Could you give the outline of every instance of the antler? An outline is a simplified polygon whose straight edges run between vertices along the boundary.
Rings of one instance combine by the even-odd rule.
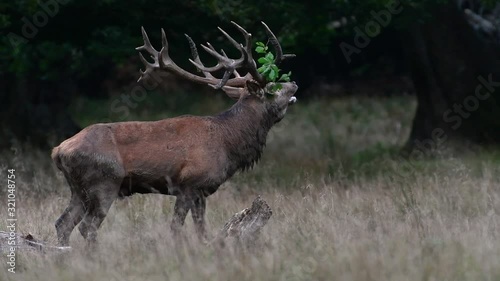
[[[281,46],[277,38],[266,24],[262,21],[261,23],[262,23],[264,27],[269,38],[269,42],[273,47],[274,48],[276,53],[275,58],[275,64],[278,65],[284,60],[286,59],[295,57],[295,54],[283,54],[283,52],[281,48]]]
[[[145,51],[150,54],[153,62],[148,62],[140,52],[140,58],[145,66],[145,70],[141,71],[141,75],[138,82],[143,78],[150,75],[155,69],[159,69],[171,72],[191,81],[198,83],[207,84],[216,89],[221,89],[234,98],[238,98],[243,91],[247,80],[254,80],[264,87],[268,81],[257,71],[257,66],[252,56],[252,35],[243,28],[234,22],[231,22],[243,35],[245,39],[245,45],[239,43],[223,30],[219,26],[218,28],[234,47],[240,51],[241,57],[237,59],[230,59],[222,49],[219,54],[211,44],[207,42],[206,45],[201,45],[205,51],[217,59],[217,65],[210,67],[206,67],[202,62],[200,58],[195,44],[189,36],[185,35],[189,44],[193,58],[188,60],[204,75],[200,76],[191,73],[179,67],[175,63],[170,57],[168,50],[168,42],[164,30],[161,28],[162,36],[162,49],[158,52],[152,45],[143,27],[141,29],[145,45],[135,48],[139,51]],[[262,22],[269,37],[269,41],[275,50],[276,54],[276,65],[285,59],[295,55],[283,55],[280,45],[276,37],[265,23]],[[220,79],[213,76],[212,73],[224,69],[224,74]],[[242,68],[248,70],[247,74],[243,76],[239,74],[237,70]]]

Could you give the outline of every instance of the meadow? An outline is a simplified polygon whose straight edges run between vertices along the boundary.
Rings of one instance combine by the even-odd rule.
[[[233,248],[218,249],[199,243],[194,232],[192,219],[188,216],[183,233],[187,240],[180,244],[173,240],[169,231],[174,197],[155,195],[138,195],[115,202],[99,232],[99,246],[91,252],[85,250],[86,244],[76,228],[71,237],[72,251],[61,254],[45,254],[19,250],[15,274],[8,273],[5,254],[0,259],[0,280],[336,280],[500,280],[500,193],[499,174],[500,150],[451,144],[433,157],[412,162],[410,171],[400,173],[404,163],[398,152],[407,139],[415,109],[415,99],[410,96],[383,98],[345,98],[312,100],[298,103],[290,108],[286,118],[272,130],[261,162],[251,171],[237,174],[207,200],[207,221],[210,234],[214,235],[231,215],[248,206],[257,195],[261,195],[273,209],[273,215],[263,230],[259,244],[248,250]],[[50,162],[50,151],[31,148],[23,144],[15,144],[16,153],[6,152],[0,157],[1,177],[6,179],[6,169],[14,168],[18,177],[17,190],[18,232],[32,234],[37,238],[56,244],[54,223],[69,201],[69,190],[63,177]],[[131,112],[127,119],[158,119],[183,113],[208,114],[222,110],[229,103],[224,98],[207,99],[183,112],[170,108],[160,108],[170,103],[150,97]],[[83,126],[107,117],[108,104],[98,101],[82,100],[74,104],[75,117]],[[0,230],[6,229],[4,202],[0,206]],[[0,198],[6,198],[3,186]]]

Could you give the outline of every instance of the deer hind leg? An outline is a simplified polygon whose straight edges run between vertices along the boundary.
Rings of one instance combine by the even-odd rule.
[[[63,170],[63,173],[70,188],[71,192],[71,198],[69,204],[60,217],[56,220],[55,226],[57,234],[58,242],[60,246],[69,246],[69,242],[70,236],[72,232],[76,225],[81,221],[83,217],[85,212],[84,207],[84,203],[85,199],[81,196],[82,194],[78,192],[77,185],[67,171]]]
[[[59,246],[69,246],[69,239],[72,232],[75,226],[82,220],[84,213],[84,208],[83,203],[80,197],[74,194],[73,194],[71,198],[70,202],[68,206],[64,211],[55,224],[58,240]]]
[[[205,223],[205,215],[206,203],[206,199],[205,195],[201,192],[196,192],[192,199],[191,215],[194,222],[195,228],[198,236],[202,242],[205,242],[207,238],[206,234]]]
[[[97,231],[104,220],[112,204],[118,195],[120,184],[113,181],[104,181],[94,185],[89,190],[88,199],[85,205],[87,211],[79,227],[79,230],[82,235],[89,244],[95,244],[97,241]]]

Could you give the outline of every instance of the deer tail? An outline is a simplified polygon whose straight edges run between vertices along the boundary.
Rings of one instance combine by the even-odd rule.
[[[59,170],[62,170],[62,168],[60,156],[59,151],[59,147],[57,146],[58,147],[54,147],[51,154],[51,157],[53,161]]]

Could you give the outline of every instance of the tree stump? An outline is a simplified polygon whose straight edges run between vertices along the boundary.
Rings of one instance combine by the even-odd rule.
[[[272,211],[268,204],[259,196],[252,202],[251,208],[247,208],[235,214],[228,220],[212,242],[212,244],[216,244],[223,246],[230,240],[244,246],[252,246],[258,238],[261,230],[266,224],[272,215]]]

